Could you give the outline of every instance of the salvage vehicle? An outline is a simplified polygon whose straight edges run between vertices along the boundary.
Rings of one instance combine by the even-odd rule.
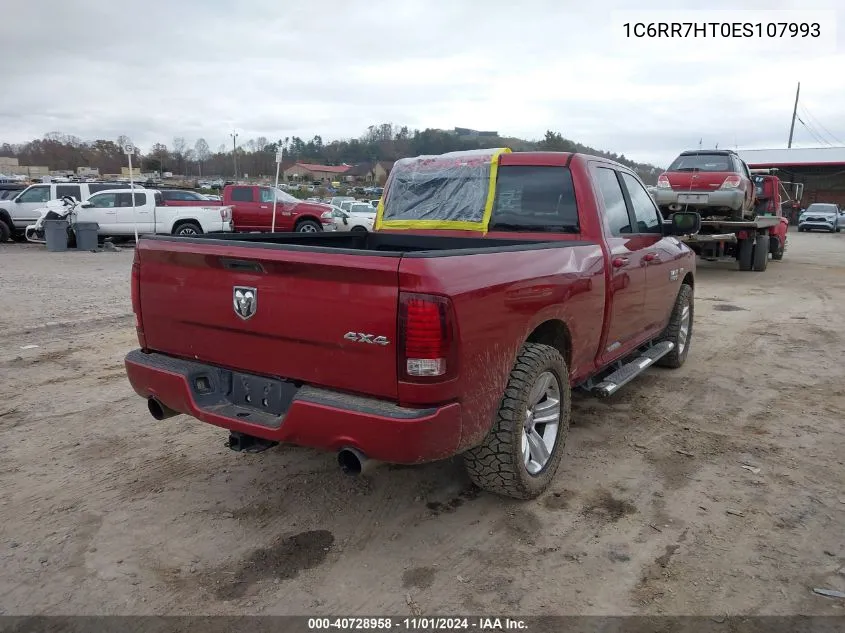
[[[136,228],[138,233],[143,235],[158,234],[187,236],[232,231],[232,208],[227,206],[181,207],[164,206],[161,194],[155,189],[134,190],[134,208],[132,198],[133,192],[122,189],[99,191],[80,204],[76,212],[76,222],[95,222],[99,225],[98,236],[134,236]]]
[[[835,204],[831,203],[812,203],[800,214],[798,222],[798,231],[825,230],[829,232],[840,232],[843,224],[845,224],[845,212]]]
[[[770,255],[772,260],[782,260],[786,249],[789,223],[789,218],[783,214],[783,210],[799,202],[803,191],[803,184],[782,182],[772,169],[762,169],[751,172],[755,189],[755,209],[753,218],[740,220],[723,217],[710,217],[702,219],[700,229],[695,235],[688,235],[681,238],[697,255],[708,261],[735,260],[740,271],[766,271]],[[662,210],[665,219],[671,218],[671,211]]]
[[[688,357],[693,329],[695,256],[676,236],[697,232],[699,214],[678,212],[666,223],[636,173],[615,162],[590,155],[548,152],[513,153],[500,148],[398,160],[391,172],[372,233],[246,234],[184,238],[159,236],[140,239],[132,266],[131,295],[139,347],[124,358],[129,381],[157,421],[184,413],[229,431],[229,447],[237,451],[262,451],[280,442],[334,451],[344,473],[359,474],[377,461],[414,465],[461,454],[469,477],[481,488],[513,498],[534,498],[550,486],[563,456],[571,414],[571,389],[578,388],[601,397],[609,397],[652,365],[680,368]]]
[[[736,221],[753,219],[756,214],[756,204],[755,189],[749,168],[736,152],[728,150],[696,150],[682,152],[658,179],[653,195],[665,217],[676,211],[693,209],[703,217],[721,217]]]

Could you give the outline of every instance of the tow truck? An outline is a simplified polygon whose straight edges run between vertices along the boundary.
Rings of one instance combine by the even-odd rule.
[[[777,169],[752,169],[756,200],[754,217],[741,220],[732,220],[728,218],[701,218],[701,230],[695,235],[680,237],[699,257],[708,261],[737,260],[739,271],[766,271],[770,253],[773,260],[782,260],[786,248],[788,228],[792,211],[798,207],[803,193],[803,184],[783,181],[775,173]]]

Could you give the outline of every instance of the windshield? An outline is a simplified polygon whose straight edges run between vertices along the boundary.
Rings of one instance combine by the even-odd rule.
[[[280,189],[276,189],[276,201],[284,203],[297,203],[300,201],[297,198]]]
[[[833,204],[813,203],[806,209],[806,213],[835,213],[838,211],[838,207]]]
[[[667,171],[671,172],[688,171],[721,172],[730,172],[734,171],[729,155],[705,154],[697,154],[695,155],[683,155],[678,157],[669,167]]]

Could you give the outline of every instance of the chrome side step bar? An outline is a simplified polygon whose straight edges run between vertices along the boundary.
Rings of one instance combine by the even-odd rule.
[[[613,394],[648,368],[661,358],[673,350],[676,345],[671,341],[662,341],[647,349],[637,358],[621,367],[607,376],[591,390],[592,394],[598,397],[607,397]]]

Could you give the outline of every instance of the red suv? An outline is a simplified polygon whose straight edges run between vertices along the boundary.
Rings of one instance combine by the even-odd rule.
[[[735,152],[728,150],[698,150],[682,152],[658,179],[654,197],[665,217],[669,217],[673,212],[687,209],[697,211],[703,216],[725,216],[738,220],[754,218],[756,204],[755,187],[748,168]]]

